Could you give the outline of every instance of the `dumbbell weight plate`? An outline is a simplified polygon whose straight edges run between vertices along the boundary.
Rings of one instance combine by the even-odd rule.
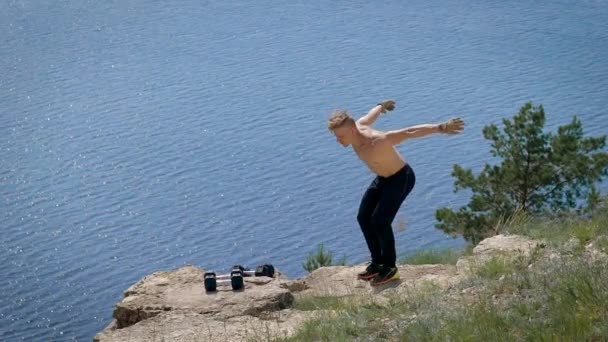
[[[204,275],[204,284],[205,290],[209,292],[213,292],[217,290],[217,285],[216,274],[213,272],[206,272]]]
[[[241,272],[239,272],[233,271],[231,274],[231,281],[232,289],[235,290],[239,290],[243,288],[244,286],[243,276]]]

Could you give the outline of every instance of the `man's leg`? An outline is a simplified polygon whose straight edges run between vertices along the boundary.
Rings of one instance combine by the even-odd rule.
[[[380,197],[380,193],[378,187],[378,178],[376,177],[372,182],[364,194],[361,201],[357,217],[357,219],[365,239],[371,255],[372,263],[381,264],[382,255],[379,237],[372,223],[372,216],[378,204]]]
[[[401,205],[413,187],[415,182],[415,177],[413,172],[408,165],[406,169],[391,177],[382,180],[381,190],[381,195],[377,206],[372,215],[372,224],[378,235],[382,252],[382,256],[381,261],[387,270],[392,268],[396,273],[396,252],[392,223]]]
[[[385,195],[382,198],[375,212],[374,212],[372,221],[378,236],[382,255],[380,261],[384,265],[390,267],[395,267],[396,263],[396,253],[394,237],[392,227],[392,223],[404,199],[404,197]]]

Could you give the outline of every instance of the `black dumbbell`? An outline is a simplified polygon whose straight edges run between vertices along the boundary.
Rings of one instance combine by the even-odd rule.
[[[273,278],[274,276],[275,270],[273,265],[271,264],[265,264],[257,267],[255,271],[255,276],[265,276]]]
[[[206,272],[204,275],[204,287],[207,292],[213,292],[217,290],[217,283],[222,284],[230,282],[233,290],[239,290],[244,287],[243,274],[240,270],[233,269],[229,275],[218,275],[214,272]]]
[[[255,271],[252,271],[247,269],[240,265],[234,265],[233,267],[233,271],[238,269],[242,272],[243,276],[259,276],[274,277],[275,270],[273,265],[271,264],[265,264],[263,265],[257,266]]]

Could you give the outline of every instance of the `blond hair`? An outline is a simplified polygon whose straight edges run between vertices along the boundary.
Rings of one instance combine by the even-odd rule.
[[[333,131],[334,130],[345,125],[354,125],[355,123],[354,119],[350,116],[346,110],[335,110],[331,115],[328,121],[328,129]]]

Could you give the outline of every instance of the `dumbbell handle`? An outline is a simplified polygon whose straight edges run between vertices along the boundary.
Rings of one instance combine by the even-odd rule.
[[[230,283],[231,281],[231,279],[223,279],[217,280],[216,278],[216,284]]]
[[[241,272],[243,276],[254,276],[256,275],[256,271],[252,270],[246,270]],[[222,275],[216,275],[216,279],[226,278],[230,278],[232,276],[229,274],[224,274]]]
[[[240,272],[242,276],[246,277],[253,276],[258,276],[256,270],[243,270],[241,267],[239,271]],[[215,278],[218,279],[223,279],[232,277],[232,273],[235,269],[233,267],[233,271],[229,274],[225,274],[217,275],[216,273]],[[260,272],[260,275],[265,273],[264,272]],[[271,272],[274,273],[272,269],[271,268]],[[272,267],[272,265],[269,266]]]
[[[218,279],[224,279],[228,278],[228,279],[232,277],[232,275],[230,274],[225,274],[221,275],[216,275],[215,278]]]
[[[257,276],[255,270],[244,270],[246,271],[242,271],[243,276]]]

